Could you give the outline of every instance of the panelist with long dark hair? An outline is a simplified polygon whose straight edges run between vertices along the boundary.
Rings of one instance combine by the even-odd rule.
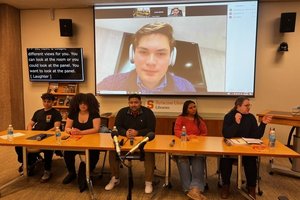
[[[206,197],[202,194],[204,191],[204,165],[205,163],[204,156],[200,155],[193,156],[176,156],[177,165],[183,189],[187,196],[195,200],[206,200]],[[207,128],[205,123],[198,113],[196,105],[194,101],[189,100],[184,102],[182,112],[177,118],[175,123],[174,132],[177,137],[181,137],[182,126],[185,126],[188,139],[192,139],[198,136],[203,136],[207,135]]]
[[[93,94],[89,93],[87,94],[79,93],[73,97],[70,103],[69,114],[67,119],[65,131],[71,135],[82,135],[98,133],[100,128],[99,104],[97,100]],[[75,162],[75,158],[76,154],[81,153],[77,151],[64,151],[64,158],[68,171],[68,175],[63,179],[63,184],[67,184],[76,178]],[[87,187],[84,167],[80,167],[78,173],[78,180],[80,192],[84,191]],[[99,159],[99,150],[90,150],[90,171],[94,170]]]

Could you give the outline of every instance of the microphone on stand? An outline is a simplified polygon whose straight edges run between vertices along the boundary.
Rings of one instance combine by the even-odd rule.
[[[144,145],[149,141],[153,140],[155,137],[155,136],[154,132],[149,132],[143,140],[141,141],[128,152],[125,156],[125,158],[131,154],[139,148],[143,146]]]
[[[130,138],[130,145],[132,146],[134,143],[134,137],[132,136],[130,136],[129,140]]]
[[[39,134],[36,138],[37,141],[40,141],[46,138],[47,136],[47,134]]]
[[[120,145],[118,139],[118,133],[116,131],[112,131],[111,135],[113,139],[114,142],[117,155],[120,157],[121,153]]]
[[[170,142],[169,146],[172,147],[175,145],[175,139],[174,139]]]

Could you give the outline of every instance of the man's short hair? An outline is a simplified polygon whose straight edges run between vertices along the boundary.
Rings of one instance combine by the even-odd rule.
[[[141,96],[137,94],[132,94],[128,96],[128,100],[133,99],[131,98],[136,98],[140,100],[141,100]]]
[[[55,100],[55,96],[53,94],[49,93],[46,93],[42,94],[41,98],[44,100],[50,100],[54,101]]]
[[[170,50],[172,51],[175,45],[175,40],[173,37],[173,29],[171,25],[167,23],[163,22],[156,22],[154,23],[146,24],[136,32],[134,36],[133,43],[134,51],[137,46],[139,42],[142,37],[147,35],[156,34],[158,33],[164,35],[168,38],[169,42]]]

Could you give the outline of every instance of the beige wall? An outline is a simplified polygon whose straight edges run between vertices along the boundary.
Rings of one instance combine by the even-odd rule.
[[[300,105],[300,78],[299,80],[300,68],[299,63],[300,59],[299,55],[300,45],[300,19],[299,21],[300,6],[299,2],[292,2],[288,3],[262,3],[260,7],[259,14],[258,40],[257,57],[256,84],[256,98],[252,101],[255,106],[254,112],[258,112],[266,108],[280,110],[290,111],[293,106]],[[287,33],[283,34],[279,33],[280,16],[282,12],[298,12],[298,20],[296,20],[296,27],[294,33]],[[273,126],[277,128],[280,140],[285,142],[287,139],[287,135],[289,131],[289,127],[281,126]],[[286,41],[289,45],[289,51],[282,54],[277,52],[277,48],[282,41]]]
[[[298,52],[300,49],[300,20],[296,20],[296,31],[293,33],[279,34],[279,20],[282,12],[295,12],[300,13],[300,2],[279,3],[269,2],[264,2],[260,4],[259,15],[258,40],[257,57],[256,82],[256,97],[252,99],[253,106],[252,111],[254,114],[267,109],[290,111],[292,106],[300,105],[300,93],[299,89],[300,85],[300,56]],[[94,56],[93,13],[92,9],[65,9],[63,10],[55,10],[53,21],[49,10],[25,10],[21,12],[22,48],[25,110],[26,124],[35,110],[41,107],[40,98],[40,94],[46,91],[47,83],[32,83],[28,81],[28,74],[26,52],[26,48],[31,47],[83,47],[85,58],[85,67],[87,71],[87,77],[85,82],[80,84],[80,92],[95,92],[94,83]],[[197,100],[200,112],[213,113],[226,113],[232,106],[234,98],[222,98],[200,97]],[[126,97],[99,97],[101,108],[101,113],[106,112],[115,112],[121,107],[127,105]],[[58,22],[59,18],[71,18],[76,26],[73,38],[60,37]],[[289,131],[289,127],[281,126],[276,126],[279,140],[286,142],[286,135]],[[283,54],[277,52],[277,48],[282,41],[288,42],[290,51]],[[241,73],[243,73],[241,65]]]
[[[26,123],[28,123],[32,116],[35,110],[42,107],[42,102],[40,98],[41,94],[47,91],[48,83],[29,82],[28,67],[26,52],[26,48],[37,48],[68,47],[82,47],[84,55],[84,63],[86,71],[86,81],[80,84],[80,92],[90,92],[94,93],[94,48],[93,25],[93,12],[91,8],[87,8],[85,9],[55,9],[52,14],[49,9],[41,10],[21,10],[21,22],[22,44],[23,66],[24,93],[25,115]],[[74,37],[60,37],[59,20],[61,18],[72,19],[73,25],[73,31]]]

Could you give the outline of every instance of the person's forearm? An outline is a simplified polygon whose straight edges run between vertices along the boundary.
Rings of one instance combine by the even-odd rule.
[[[90,129],[82,130],[80,131],[80,135],[84,135],[97,133],[100,131],[96,128],[92,128]]]
[[[28,125],[27,128],[27,130],[32,130],[32,126]]]
[[[154,132],[154,129],[152,128],[146,128],[144,129],[138,130],[138,132],[137,136],[145,136],[150,132]]]
[[[32,130],[34,125],[37,124],[35,122],[31,120],[27,125],[26,130]]]
[[[69,134],[71,134],[71,131],[72,129],[68,127],[69,128],[65,128],[65,132]]]
[[[52,128],[47,131],[55,131],[56,127],[52,127]]]

